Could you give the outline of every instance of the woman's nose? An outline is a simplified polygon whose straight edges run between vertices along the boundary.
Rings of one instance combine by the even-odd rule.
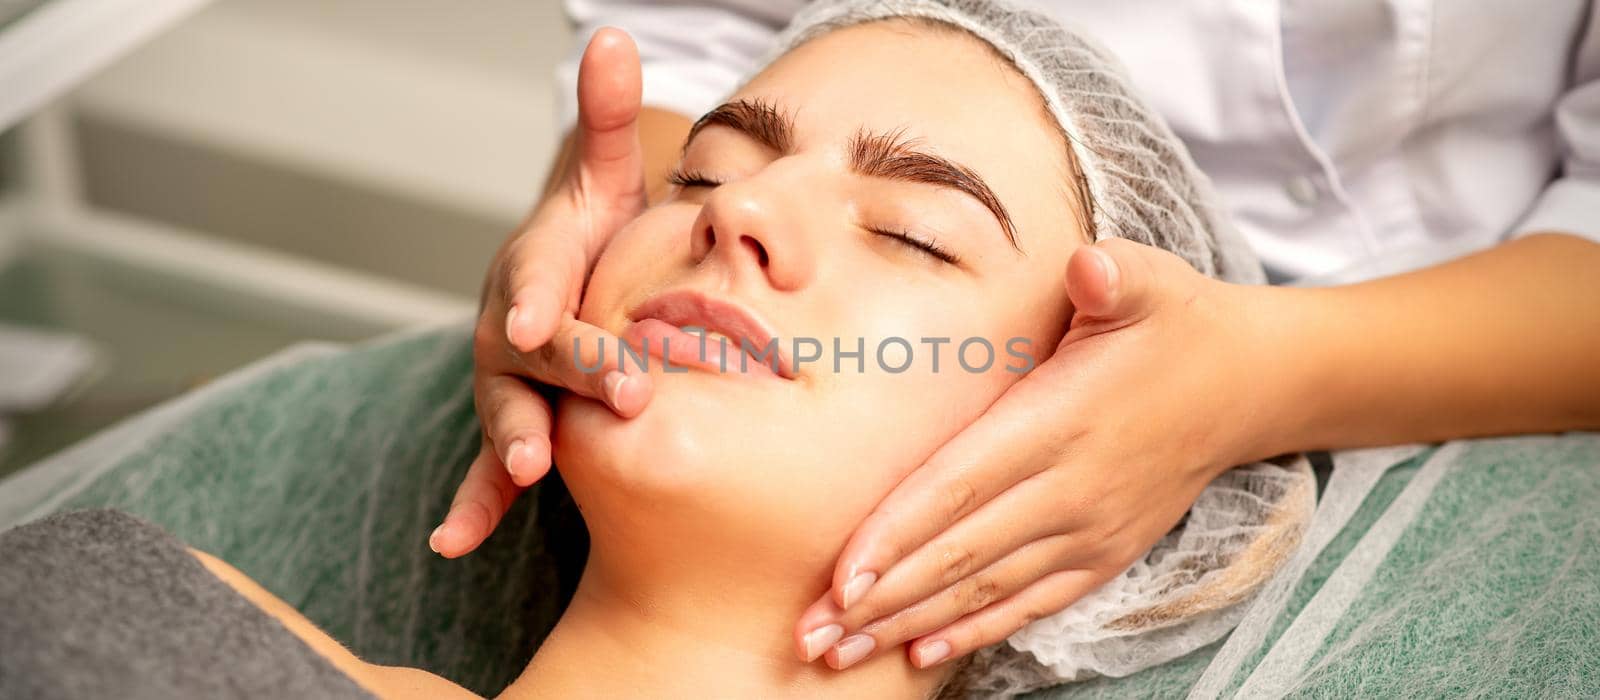
[[[802,218],[794,196],[784,196],[776,184],[746,180],[720,186],[709,195],[691,231],[693,259],[702,264],[712,262],[726,266],[732,276],[760,275],[776,290],[793,291],[803,287],[811,280],[816,261],[805,234],[806,221]]]

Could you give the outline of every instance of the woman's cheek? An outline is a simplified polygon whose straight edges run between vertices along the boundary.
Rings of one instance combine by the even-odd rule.
[[[674,237],[665,235],[659,225],[652,227],[648,219],[643,216],[614,236],[599,257],[587,283],[579,314],[579,319],[607,327],[608,320],[621,324],[627,311],[623,306],[644,300],[650,290],[662,286],[671,270],[672,261],[683,256],[681,248],[687,245],[687,236]],[[620,331],[620,327],[610,329]]]

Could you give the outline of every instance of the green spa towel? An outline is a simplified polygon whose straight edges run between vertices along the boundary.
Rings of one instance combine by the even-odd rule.
[[[575,582],[586,545],[580,519],[558,482],[547,482],[522,498],[482,550],[456,562],[434,556],[426,546],[480,440],[471,400],[468,332],[463,326],[389,339],[347,351],[302,357],[214,394],[180,420],[54,490],[30,516],[46,511],[114,507],[148,518],[189,543],[225,559],[301,611],[360,656],[377,663],[416,666],[492,695],[514,679],[551,628]],[[1384,474],[1351,522],[1315,562],[1234,678],[1230,690],[1272,679],[1252,688],[1273,695],[1600,697],[1600,437],[1584,434],[1471,442],[1456,451],[1413,519],[1401,521],[1400,535],[1389,551],[1365,563],[1357,546],[1429,460],[1447,451],[1427,451]],[[1174,662],[1121,679],[1098,679],[1036,693],[1039,698],[1183,697],[1203,672],[1222,642]],[[1343,605],[1317,595],[1341,568],[1369,575],[1326,588],[1350,592]]]

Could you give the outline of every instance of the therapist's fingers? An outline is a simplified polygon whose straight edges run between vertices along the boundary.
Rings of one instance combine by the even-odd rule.
[[[544,476],[551,466],[551,446],[550,435],[553,423],[553,411],[548,401],[521,378],[508,375],[494,375],[483,380],[475,392],[480,420],[489,441],[517,486],[528,486]]]
[[[1075,552],[1074,544],[1069,538],[1055,537],[1032,543],[1018,549],[994,564],[958,581],[922,602],[849,632],[823,656],[825,660],[834,669],[846,668],[917,637],[942,629],[966,616],[1009,598],[1046,577],[1064,569]]]
[[[1054,470],[1033,476],[1001,494],[893,565],[862,597],[839,615],[826,614],[838,608],[826,597],[800,617],[802,629],[811,630],[838,623],[847,634],[879,619],[895,615],[959,587],[980,584],[981,591],[996,592],[991,565],[1025,551],[1032,551],[1026,561],[1048,567],[1033,574],[1035,578],[1098,553],[1096,542],[1079,540],[1075,527],[1084,515],[1062,502],[1069,485],[1043,483],[1063,478]],[[952,612],[942,619],[919,618],[929,626],[918,634],[948,623],[976,607]],[[1018,518],[1017,513],[1049,513],[1051,517]],[[1014,582],[1018,588],[1033,579]],[[1048,556],[1039,556],[1042,547]]]
[[[485,441],[463,480],[443,521],[430,535],[429,545],[432,550],[447,558],[455,558],[471,552],[489,536],[516,498],[524,489],[513,483],[510,476],[491,445]]]
[[[501,290],[504,295],[504,336],[512,348],[521,352],[530,352],[548,344],[566,316],[576,309],[589,265],[587,244],[578,232],[554,231],[538,228],[527,232],[510,244],[500,259]],[[540,221],[549,215],[536,213],[534,227],[545,227]],[[549,226],[561,226],[556,222],[550,222]]]
[[[581,181],[580,186],[593,189],[605,197],[645,196],[643,179],[644,153],[639,139],[638,120],[642,103],[642,70],[636,45],[627,33],[615,27],[603,27],[593,35],[580,62],[577,89]]]
[[[645,161],[637,126],[641,109],[642,79],[637,48],[631,38],[619,29],[607,27],[595,32],[580,62],[577,90],[578,110],[576,163],[559,176],[565,179],[551,196],[566,199],[535,213],[526,230],[502,258],[503,291],[506,308],[506,338],[516,348],[526,353],[548,343],[557,331],[563,314],[575,309],[587,271],[615,229],[642,210],[646,197],[643,170]]]
[[[1032,622],[1065,609],[1104,583],[1106,577],[1102,573],[1086,570],[1066,570],[1050,574],[1015,594],[968,615],[945,627],[915,640],[907,648],[911,663],[918,668],[927,668],[1001,642]]]
[[[1031,374],[1011,387],[976,421],[940,448],[926,463],[904,478],[863,522],[844,547],[834,573],[830,593],[841,608],[848,609],[864,595],[890,567],[1005,490],[1056,463],[1060,458],[1055,447],[1072,436],[1040,434],[1038,416],[1059,413],[1058,405],[1064,400],[1049,379],[1065,370],[1054,358],[1040,365]]]
[[[1149,316],[1167,295],[1161,293],[1168,280],[1186,280],[1193,276],[1194,269],[1174,254],[1154,247],[1122,239],[1107,239],[1090,246],[1083,246],[1076,250],[1069,260],[1066,273],[1066,289],[1074,310],[1072,329],[1063,343],[1078,339],[1087,325],[1095,334],[1123,327]]]
[[[577,394],[603,402],[621,417],[630,418],[643,411],[653,394],[653,383],[649,375],[632,362],[621,362],[621,340],[599,327],[577,320],[569,315],[564,319],[549,343],[529,353],[520,354],[517,359],[523,372],[538,382],[564,388]]]

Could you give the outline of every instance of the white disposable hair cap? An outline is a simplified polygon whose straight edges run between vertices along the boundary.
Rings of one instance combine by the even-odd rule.
[[[1087,185],[1093,208],[1092,221],[1096,239],[1122,238],[1152,245],[1176,253],[1205,275],[1240,283],[1261,283],[1266,279],[1258,258],[1223,215],[1207,178],[1197,169],[1183,144],[1137,94],[1120,63],[1109,52],[1042,13],[1018,9],[994,0],[821,0],[806,7],[778,37],[772,51],[758,65],[764,67],[803,42],[838,28],[883,19],[910,17],[934,20],[958,27],[990,44],[1035,85],[1064,134]]]

